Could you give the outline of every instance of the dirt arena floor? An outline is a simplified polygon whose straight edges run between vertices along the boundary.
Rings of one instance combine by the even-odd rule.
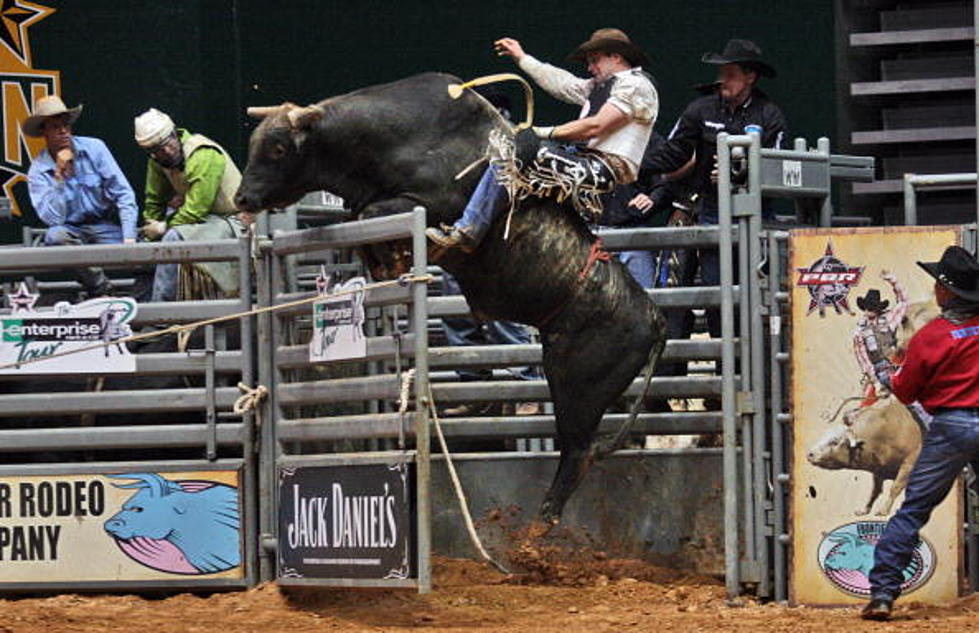
[[[760,604],[747,597],[738,605],[728,605],[722,582],[632,560],[612,559],[599,550],[527,543],[509,552],[507,564],[521,572],[506,576],[486,564],[467,560],[438,558],[434,562],[434,590],[425,596],[410,591],[322,590],[305,589],[287,594],[271,583],[247,591],[206,596],[186,594],[152,598],[129,595],[66,595],[0,600],[0,633],[124,632],[167,633],[299,633],[329,631],[395,631],[411,629],[434,632],[509,631],[584,633],[599,631],[715,631],[808,633],[890,631],[962,632],[979,629],[979,597],[969,597],[941,607],[927,607],[910,602],[898,606],[895,620],[886,624],[860,621],[856,609],[821,609]]]

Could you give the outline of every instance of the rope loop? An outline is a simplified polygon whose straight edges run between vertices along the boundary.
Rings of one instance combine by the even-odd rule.
[[[266,399],[268,395],[268,390],[265,386],[260,384],[254,388],[250,387],[243,382],[239,382],[237,386],[244,394],[237,399],[233,405],[233,412],[240,415],[252,410],[257,410],[260,403]]]

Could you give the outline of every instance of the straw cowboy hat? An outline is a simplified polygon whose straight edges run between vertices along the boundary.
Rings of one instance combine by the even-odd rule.
[[[939,262],[917,262],[917,264],[940,283],[955,294],[967,300],[979,302],[979,263],[974,256],[965,249],[958,246],[951,246],[946,249]]]
[[[881,301],[880,291],[876,289],[870,289],[865,296],[856,298],[858,308],[865,311],[869,310],[874,312],[881,313],[887,309],[889,305],[889,300]]]
[[[567,58],[571,61],[584,62],[588,52],[597,52],[616,53],[620,55],[634,67],[646,67],[650,64],[649,59],[645,53],[631,42],[630,38],[621,30],[613,28],[602,28],[593,32],[590,38],[575,49]]]
[[[714,65],[722,65],[736,63],[753,69],[763,76],[774,78],[776,74],[774,67],[762,60],[762,51],[755,43],[749,40],[735,38],[728,40],[722,53],[705,53],[701,58],[702,63]]]
[[[83,108],[81,104],[73,108],[68,108],[58,95],[51,95],[42,98],[36,102],[33,114],[22,123],[22,129],[25,135],[32,137],[39,137],[43,135],[43,123],[48,118],[68,114],[68,124],[73,124],[78,118]]]

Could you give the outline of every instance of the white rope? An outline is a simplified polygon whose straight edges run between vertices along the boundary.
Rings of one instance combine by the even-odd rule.
[[[16,367],[92,350],[97,350],[113,345],[150,339],[169,334],[189,333],[201,326],[234,320],[255,315],[273,312],[319,301],[324,299],[358,293],[380,288],[419,282],[429,283],[434,280],[434,276],[430,274],[417,275],[403,274],[398,279],[372,283],[361,287],[323,294],[314,294],[313,296],[276,305],[260,307],[227,315],[185,324],[176,324],[160,330],[142,333],[35,358],[0,365],[0,370]]]
[[[484,547],[477,533],[468,507],[468,503],[445,440],[436,410],[432,393],[430,387],[428,391],[429,409],[450,476],[469,536],[480,555],[491,565],[500,572],[507,575],[511,573],[508,569],[491,557]]]

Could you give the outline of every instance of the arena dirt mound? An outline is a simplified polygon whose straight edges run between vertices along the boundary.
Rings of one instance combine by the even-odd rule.
[[[657,566],[640,560],[618,557],[614,553],[614,544],[607,544],[604,548],[585,528],[565,525],[550,525],[539,522],[518,526],[513,524],[514,517],[519,516],[519,508],[511,507],[489,511],[479,523],[482,529],[492,525],[501,530],[506,544],[505,550],[496,554],[502,563],[513,571],[505,582],[525,585],[590,586],[626,579],[661,584],[691,584],[720,585],[719,581],[676,569]]]

